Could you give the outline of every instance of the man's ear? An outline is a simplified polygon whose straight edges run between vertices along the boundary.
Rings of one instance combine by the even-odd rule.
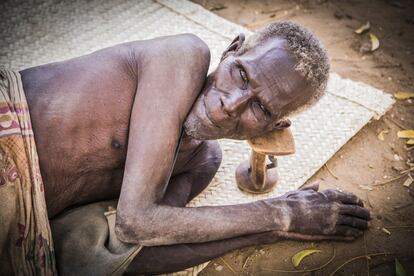
[[[291,121],[288,119],[282,119],[280,120],[274,125],[273,130],[281,130],[287,128],[291,126]]]
[[[244,42],[245,40],[245,35],[242,33],[240,33],[230,44],[227,48],[222,54],[221,60],[220,61],[224,60],[228,55],[238,51]]]

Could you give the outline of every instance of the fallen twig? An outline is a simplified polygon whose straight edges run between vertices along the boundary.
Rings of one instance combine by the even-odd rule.
[[[367,271],[367,275],[369,276],[370,274],[369,258],[367,255],[368,255],[367,252],[366,237],[365,232],[363,232],[363,236],[364,248],[364,252],[366,260]]]
[[[385,117],[386,119],[392,122],[396,125],[402,129],[410,129],[401,123],[397,121],[390,117]]]
[[[414,224],[413,226],[409,225],[405,225],[403,226],[389,226],[386,228],[391,229],[406,228],[414,229]]]
[[[395,210],[403,209],[412,205],[414,203],[409,203],[405,204],[393,207],[394,211]]]
[[[368,205],[369,205],[372,209],[373,207],[370,201],[368,192],[366,192],[366,197]]]
[[[279,9],[274,9],[265,11],[261,11],[262,14],[267,14],[276,13],[280,11],[282,11],[285,9],[277,8]]]
[[[411,168],[401,171],[400,170],[400,174],[403,174],[408,173],[412,171],[414,171],[414,167],[411,167]]]
[[[244,262],[242,266],[242,271],[241,269],[240,275],[244,275],[245,269],[249,261],[251,261],[256,255],[257,257],[257,252],[255,249],[254,252],[253,252],[248,256],[247,257]],[[248,271],[246,275],[249,275]]]
[[[370,68],[398,68],[402,66],[401,64],[383,64],[385,65],[379,65],[373,66]]]
[[[253,253],[248,256],[247,257],[244,262],[242,266],[242,269],[243,271],[246,266],[251,257],[252,257]]]
[[[405,176],[408,173],[403,173],[405,174],[401,174],[401,175],[388,180],[383,182],[375,183],[374,182],[373,186],[379,186],[392,182],[401,178]]]
[[[389,252],[385,252],[383,253],[373,253],[371,254],[358,256],[350,259],[345,262],[333,271],[329,276],[332,276],[343,267],[348,264],[356,260],[363,258],[378,256],[383,255],[389,255],[394,254]]]
[[[289,273],[298,273],[311,272],[316,271],[322,269],[332,262],[336,255],[336,250],[334,246],[332,256],[327,262],[322,265],[318,267],[313,269],[297,270],[281,270],[273,269],[261,268],[261,270],[256,272],[259,272],[257,273],[264,272],[270,272]]]
[[[328,166],[326,162],[325,166],[328,171],[335,179],[339,179],[339,177],[334,174]]]
[[[222,261],[234,275],[237,276],[238,275],[234,269],[221,257],[220,258]]]

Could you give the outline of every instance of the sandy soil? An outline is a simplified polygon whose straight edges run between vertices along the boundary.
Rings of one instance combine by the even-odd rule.
[[[407,175],[393,181],[388,180],[401,176],[400,172],[409,168],[407,162],[414,159],[413,149],[407,150],[404,141],[397,138],[396,132],[404,128],[414,129],[414,100],[397,101],[394,106],[381,120],[370,122],[327,163],[328,169],[324,166],[312,179],[322,179],[322,188],[336,188],[356,193],[372,211],[374,215],[370,228],[363,237],[351,243],[327,242],[318,243],[285,241],[274,245],[249,248],[233,252],[213,261],[200,275],[296,275],[278,270],[295,271],[290,259],[299,250],[311,248],[321,249],[322,253],[312,255],[305,259],[296,271],[323,267],[312,272],[304,271],[298,275],[329,275],[339,269],[334,275],[395,275],[395,257],[399,260],[408,275],[414,275],[414,183],[409,187],[402,186]],[[231,21],[253,30],[260,28],[273,21],[288,20],[302,24],[310,29],[323,41],[329,52],[332,63],[332,70],[344,77],[364,82],[390,93],[398,91],[414,91],[414,1],[312,1],[282,1],[193,0],[197,3]],[[356,35],[353,31],[367,21],[371,21],[371,31],[377,35],[381,44],[379,49],[372,53],[366,51],[370,46],[368,34]],[[390,255],[377,255],[367,259],[365,254],[390,252]],[[389,132],[384,135],[384,142],[378,139],[377,134],[383,130]],[[339,268],[342,264],[357,256],[361,257]],[[324,266],[335,250],[336,255],[331,262]],[[390,234],[385,233],[382,228],[389,230]],[[379,186],[378,182],[388,182]]]

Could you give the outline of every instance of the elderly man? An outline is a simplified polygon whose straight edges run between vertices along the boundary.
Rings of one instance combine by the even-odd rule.
[[[82,57],[27,69],[20,72],[30,113],[44,187],[48,217],[57,221],[65,210],[95,202],[118,198],[115,231],[117,238],[127,244],[139,244],[145,246],[130,262],[127,273],[157,273],[174,271],[198,264],[240,247],[273,242],[284,239],[309,240],[351,240],[359,236],[368,225],[369,212],[355,195],[334,190],[318,191],[317,185],[308,186],[280,197],[239,205],[212,207],[185,208],[185,205],[208,185],[220,165],[221,153],[217,138],[245,139],[286,127],[286,117],[314,103],[323,95],[328,76],[329,66],[325,51],[313,35],[300,26],[290,23],[274,23],[245,41],[243,34],[236,37],[225,51],[216,70],[206,77],[210,59],[209,49],[205,43],[195,36],[187,34],[127,43],[104,49]],[[95,225],[81,218],[68,227],[88,229]],[[67,232],[53,229],[56,247]],[[56,252],[59,270],[60,253],[58,248]]]

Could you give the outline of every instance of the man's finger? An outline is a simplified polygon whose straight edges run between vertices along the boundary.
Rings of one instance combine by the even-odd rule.
[[[363,233],[362,231],[352,227],[343,225],[337,225],[336,230],[336,234],[341,236],[352,237],[358,237],[362,235]]]
[[[357,217],[367,220],[371,220],[369,219],[371,218],[369,210],[363,207],[356,205],[341,205],[340,208],[340,214],[345,215]]]
[[[349,226],[360,229],[367,229],[368,227],[368,221],[366,220],[355,217],[345,216],[340,216],[338,222],[340,225],[344,225]]]
[[[339,201],[344,204],[351,204],[358,205],[363,207],[364,206],[362,200],[355,195],[356,194],[345,192],[341,192],[337,190],[331,189],[320,191],[328,198],[332,200]]]
[[[306,184],[300,188],[298,189],[301,190],[308,190],[313,189],[311,190],[318,191],[319,189],[319,187],[320,181],[318,180],[311,183],[307,184]]]
[[[353,204],[358,205],[363,207],[364,206],[362,200],[354,194],[353,193],[343,192],[339,192],[338,190],[338,194],[337,196],[340,201],[344,204]]]

